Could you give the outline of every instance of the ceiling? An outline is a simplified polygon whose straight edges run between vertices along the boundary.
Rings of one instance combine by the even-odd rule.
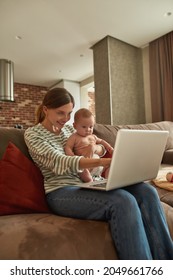
[[[108,35],[138,47],[143,47],[151,41],[173,30],[173,4],[173,0],[28,0],[0,0],[0,59],[6,59],[14,61],[14,78],[15,82],[49,87],[62,79],[77,81],[81,81],[93,75],[93,53],[91,47],[97,42]],[[165,13],[172,13],[170,16],[165,16]]]

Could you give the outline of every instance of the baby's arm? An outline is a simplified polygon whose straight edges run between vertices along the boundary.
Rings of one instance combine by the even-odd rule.
[[[66,155],[70,156],[74,156],[75,155],[73,151],[75,140],[75,136],[73,133],[68,139],[65,146],[64,150],[65,150]]]
[[[104,146],[107,151],[111,154],[112,154],[114,149],[112,147],[109,143],[104,140],[100,138],[96,137],[96,144],[100,144]]]

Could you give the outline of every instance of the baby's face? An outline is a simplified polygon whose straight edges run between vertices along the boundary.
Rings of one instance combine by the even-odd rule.
[[[92,115],[91,117],[85,118],[82,117],[82,118],[75,123],[74,122],[74,127],[76,130],[76,131],[80,136],[85,137],[92,134],[93,133],[94,123],[94,118]]]

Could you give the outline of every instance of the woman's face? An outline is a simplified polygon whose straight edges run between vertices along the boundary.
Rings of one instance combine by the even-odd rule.
[[[65,124],[67,122],[70,120],[71,114],[73,110],[73,103],[69,103],[67,104],[62,106],[54,109],[50,109],[45,106],[44,105],[43,111],[44,109],[45,117],[44,124],[48,125],[50,127],[51,125],[54,131],[61,130],[61,129]]]

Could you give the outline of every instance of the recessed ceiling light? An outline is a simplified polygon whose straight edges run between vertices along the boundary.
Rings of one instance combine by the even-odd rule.
[[[22,37],[20,36],[15,36],[16,40],[22,40]]]
[[[166,17],[173,15],[172,14],[172,12],[167,12],[163,15]]]

